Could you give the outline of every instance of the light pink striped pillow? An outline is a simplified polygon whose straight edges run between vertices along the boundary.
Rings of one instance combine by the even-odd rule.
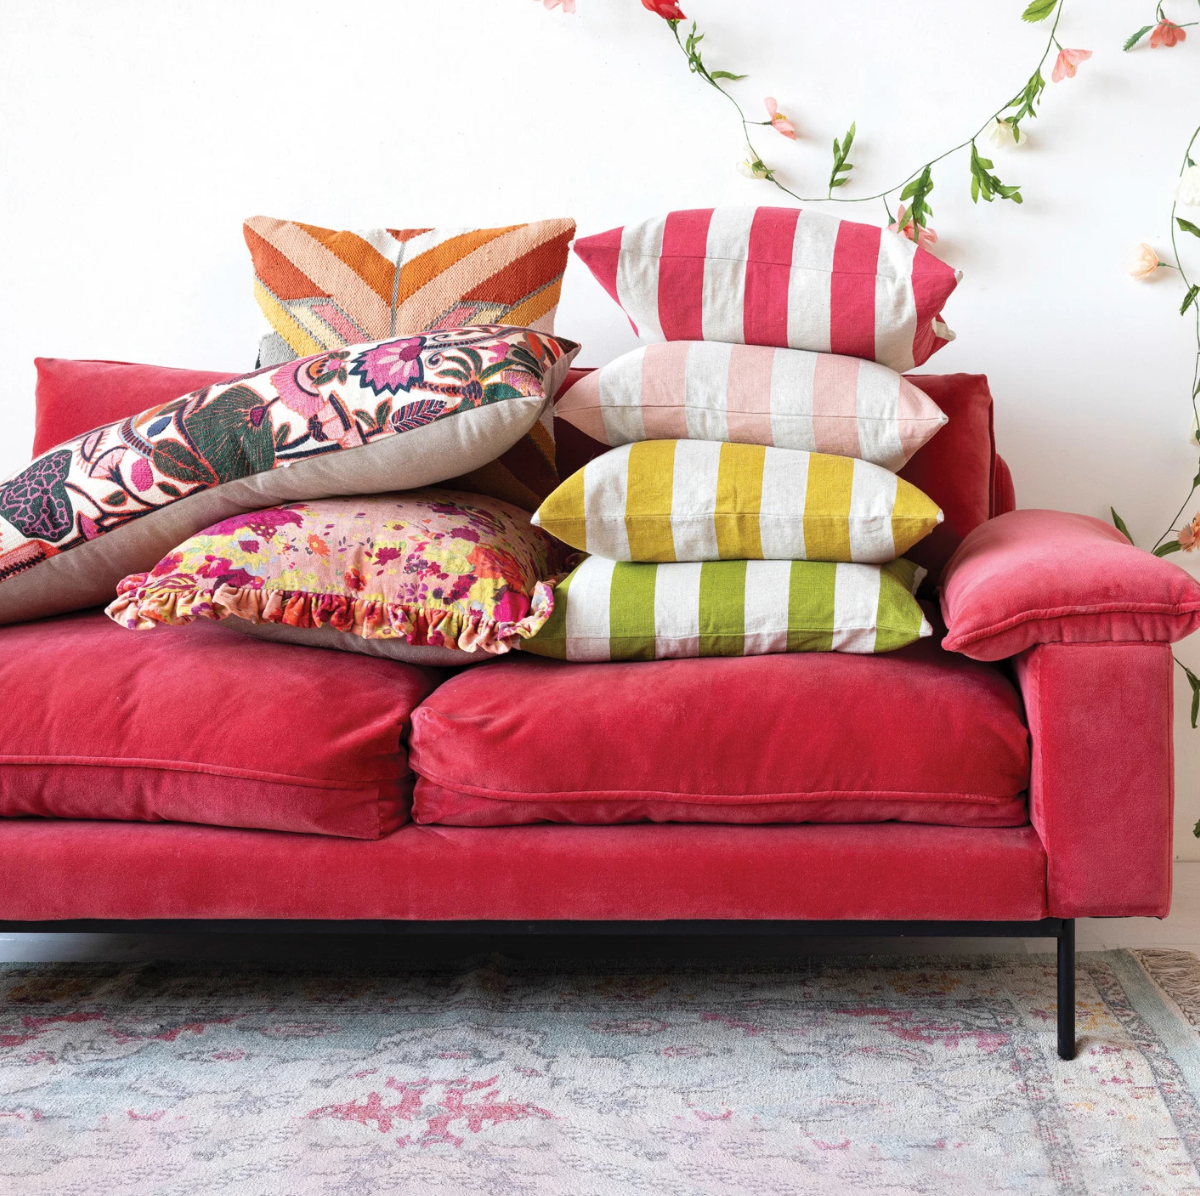
[[[683,211],[576,240],[573,249],[627,314],[639,336],[648,341],[703,340],[774,346],[841,354],[877,361],[901,372],[921,363],[954,336],[941,320],[940,310],[962,275],[897,233],[807,210],[770,207],[725,207]]]
[[[923,392],[888,366],[842,355],[708,341],[677,341],[643,346],[584,376],[558,399],[554,413],[599,442],[613,446],[650,439],[687,439],[757,444],[864,459],[895,472],[947,422],[947,415]]]

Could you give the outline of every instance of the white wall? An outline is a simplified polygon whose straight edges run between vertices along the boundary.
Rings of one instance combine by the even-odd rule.
[[[26,461],[31,436],[35,355],[112,358],[234,370],[252,366],[260,327],[239,222],[257,212],[337,227],[494,224],[569,213],[586,234],[675,207],[780,201],[774,190],[734,173],[743,142],[724,102],[689,76],[665,26],[633,0],[581,0],[574,18],[527,0],[244,0],[198,4],[190,0],[0,0],[0,321],[6,352],[0,376],[0,477]],[[1166,241],[1171,187],[1187,137],[1199,119],[1200,36],[1173,50],[1119,50],[1150,10],[1114,0],[1069,1],[1061,41],[1096,52],[1075,80],[1050,86],[1029,146],[993,155],[1002,178],[1024,185],[1025,206],[970,204],[962,157],[939,167],[932,199],[942,255],[966,274],[946,313],[960,337],[930,367],[988,373],[993,386],[999,447],[1012,466],[1020,503],[1106,516],[1112,502],[1141,541],[1152,540],[1178,507],[1197,462],[1187,437],[1191,342],[1171,277],[1139,286],[1122,269],[1133,243]],[[965,0],[919,17],[887,0],[861,0],[851,8],[805,0],[683,0],[708,33],[709,63],[751,73],[737,89],[752,114],[773,93],[805,137],[798,149],[763,129],[759,149],[809,194],[823,189],[831,140],[856,118],[859,191],[877,190],[960,138],[1019,87],[1039,55],[1044,32],[1017,19],[1024,1]],[[600,364],[634,343],[621,314],[576,261],[565,282],[558,329],[584,343],[581,364]],[[1200,859],[1190,826],[1200,815],[1200,734],[1186,728],[1187,687],[1177,689],[1179,853]],[[1200,672],[1200,640],[1182,646],[1181,657]],[[878,222],[883,208],[872,204],[843,213]]]

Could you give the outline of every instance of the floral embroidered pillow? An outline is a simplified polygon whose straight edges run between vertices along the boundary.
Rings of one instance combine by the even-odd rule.
[[[454,478],[494,460],[529,432],[561,383],[579,346],[527,328],[476,324],[326,352],[200,390],[84,434],[44,453],[0,486],[0,624],[96,605],[111,598],[120,578],[152,567],[171,547],[218,520],[294,500],[410,489]]]
[[[206,618],[267,638],[366,652],[420,663],[465,664],[507,652],[540,629],[553,610],[553,585],[567,566],[560,546],[531,524],[528,513],[503,501],[447,489],[427,488],[407,492],[292,503],[225,519],[186,540],[148,571],[125,577],[106,612],[115,622],[137,631]]]

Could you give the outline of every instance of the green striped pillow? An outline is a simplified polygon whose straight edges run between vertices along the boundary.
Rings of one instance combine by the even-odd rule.
[[[736,560],[689,563],[628,563],[590,556],[556,586],[554,612],[539,632],[519,645],[523,651],[571,661],[645,660],[682,657],[753,655],[783,652],[832,651],[866,654],[895,650],[933,632],[913,594],[925,571],[907,559],[899,559],[885,565],[800,561]]]

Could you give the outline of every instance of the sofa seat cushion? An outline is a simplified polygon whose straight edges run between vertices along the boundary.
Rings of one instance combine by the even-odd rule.
[[[315,833],[375,840],[407,820],[412,786],[405,745],[411,712],[445,674],[404,663],[321,649],[262,642],[207,622],[150,633],[131,633],[96,611],[0,628],[0,817],[168,821]]]
[[[885,656],[805,654],[588,664],[518,657],[454,675],[414,711],[410,758],[416,775],[413,821],[428,824],[495,826],[540,822],[599,824],[632,822],[827,823],[898,821],[984,827],[1021,825],[1027,821],[1024,793],[1030,772],[1028,737],[1017,692],[1001,670],[946,653],[927,640]]]

